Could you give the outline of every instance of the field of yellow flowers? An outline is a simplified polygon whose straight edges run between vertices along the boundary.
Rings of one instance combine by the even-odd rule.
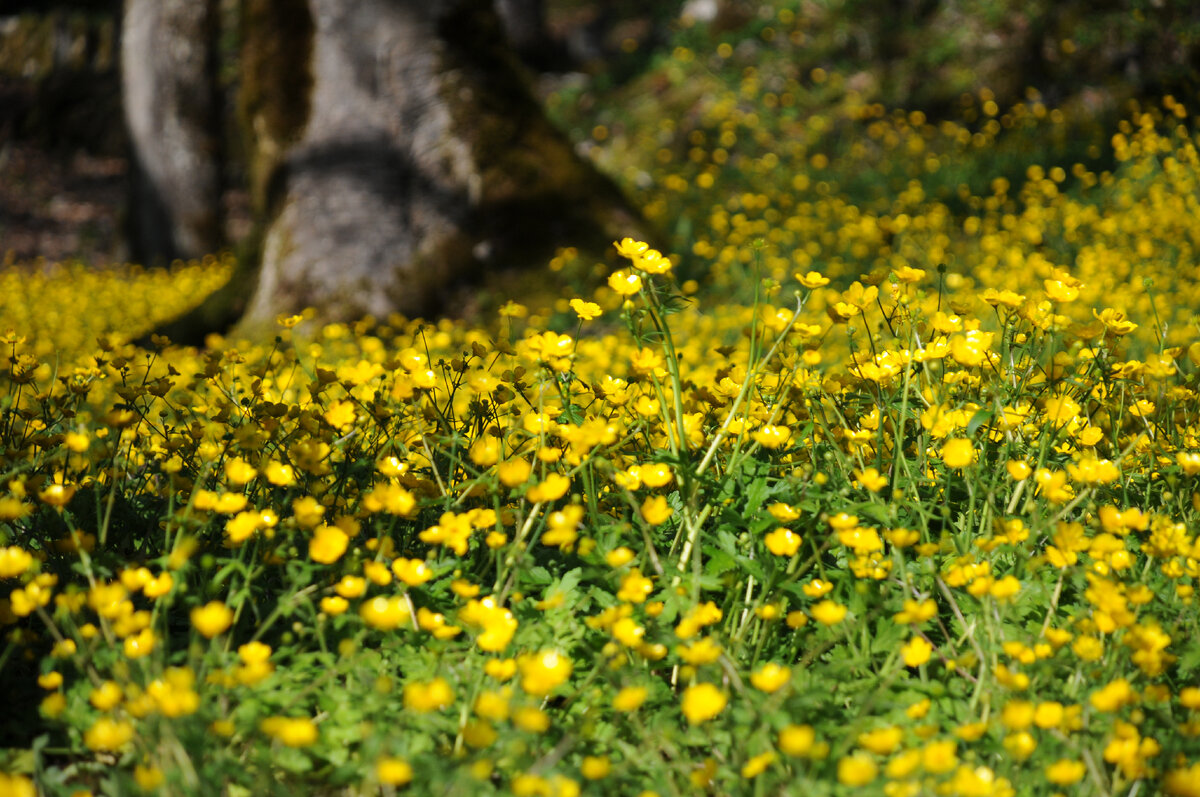
[[[303,315],[280,319],[274,342],[211,338],[199,351],[150,334],[227,279],[233,265],[218,258],[168,271],[13,267],[0,274],[0,592],[1,794],[480,794],[575,794],[1200,795],[1200,619],[1194,594],[1200,573],[1200,317],[1200,143],[1180,102],[1134,108],[1091,156],[1113,165],[1023,163],[1019,179],[995,176],[976,187],[954,169],[969,153],[1005,152],[1010,133],[1061,141],[1069,119],[1033,100],[1003,113],[984,95],[962,122],[938,124],[844,96],[818,124],[789,127],[786,98],[750,75],[688,122],[681,158],[661,140],[623,143],[656,163],[643,200],[682,250],[677,256],[627,238],[615,244],[623,266],[549,309],[506,304],[493,325],[384,319],[319,327]],[[856,166],[888,168],[875,198],[850,187]],[[695,59],[676,50],[673,69]]]

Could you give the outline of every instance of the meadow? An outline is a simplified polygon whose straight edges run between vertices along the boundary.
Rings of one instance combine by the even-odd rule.
[[[19,743],[0,755],[0,794],[575,794],[1200,795],[1200,624],[1195,593],[1200,571],[1200,316],[1200,144],[1189,109],[1174,97],[1124,106],[1109,128],[1037,96],[1002,110],[986,89],[964,97],[952,121],[868,102],[836,71],[775,72],[785,62],[738,63],[732,44],[699,53],[692,41],[664,54],[649,79],[692,112],[640,125],[636,103],[617,103],[582,122],[569,89],[550,101],[664,230],[664,243],[615,241],[616,269],[565,249],[546,266],[567,287],[543,308],[509,301],[479,322],[390,318],[320,326],[308,312],[279,319],[274,341],[211,336],[203,349],[176,346],[153,331],[221,285],[233,268],[225,256],[163,270],[10,264],[0,275],[0,341],[8,355],[0,388],[0,669],[11,703],[0,732]],[[784,15],[755,33],[765,42],[788,38]]]

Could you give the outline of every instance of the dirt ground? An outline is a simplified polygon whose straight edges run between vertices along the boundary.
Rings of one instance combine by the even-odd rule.
[[[127,161],[123,158],[89,155],[85,153],[54,154],[24,142],[0,142],[0,258],[10,262],[27,262],[42,258],[51,263],[77,259],[93,265],[101,265],[124,259],[120,215],[126,192]]]

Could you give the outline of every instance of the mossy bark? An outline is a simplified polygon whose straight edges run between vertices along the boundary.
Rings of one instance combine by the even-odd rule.
[[[241,52],[238,118],[248,154],[247,173],[253,208],[261,217],[269,214],[271,202],[270,182],[285,152],[299,141],[308,119],[313,81],[312,68],[314,24],[307,0],[242,0],[240,26]]]
[[[277,315],[315,306],[326,320],[397,311],[412,316],[441,312],[447,299],[485,271],[546,260],[557,245],[602,246],[616,236],[641,231],[641,221],[617,188],[576,155],[567,139],[547,122],[507,44],[490,0],[308,0],[313,27],[308,71],[297,76],[308,92],[302,134],[283,150],[266,183],[271,214],[264,238],[258,284],[243,321],[243,329],[268,323]],[[265,120],[275,95],[263,91],[256,102]]]

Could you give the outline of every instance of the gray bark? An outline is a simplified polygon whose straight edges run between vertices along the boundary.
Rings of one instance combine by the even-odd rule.
[[[616,188],[578,158],[565,138],[550,126],[522,80],[489,1],[478,0],[308,0],[312,20],[311,73],[307,118],[297,140],[279,156],[266,201],[272,215],[264,241],[258,284],[243,321],[247,326],[268,322],[278,314],[316,306],[324,318],[352,318],[367,313],[381,317],[395,310],[412,316],[430,313],[481,269],[529,261],[530,253],[547,254],[555,244],[591,244],[639,225]]]
[[[216,0],[126,0],[123,17],[121,59],[123,99],[132,152],[134,189],[130,212],[131,248],[134,257],[145,262],[161,262],[180,257],[193,258],[215,251],[220,243],[220,195],[218,101],[215,80],[215,37],[217,25]]]
[[[450,113],[438,93],[441,84],[431,15],[415,3],[311,0],[314,34],[309,120],[301,140],[284,159],[282,179],[286,184],[279,211],[266,236],[258,287],[247,316],[267,318],[292,298],[324,308],[336,303],[338,315],[364,312],[382,315],[397,307],[411,312],[427,305],[439,282],[455,279],[445,268],[433,274],[419,262],[453,237],[463,219],[473,175],[467,149],[451,132]]]

